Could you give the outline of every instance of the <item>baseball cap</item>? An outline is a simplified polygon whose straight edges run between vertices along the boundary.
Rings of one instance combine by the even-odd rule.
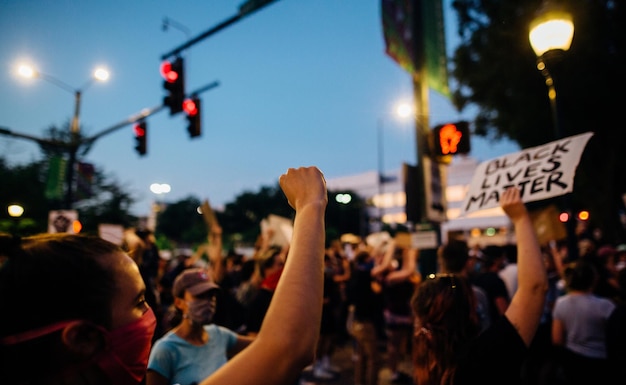
[[[612,246],[608,245],[606,245],[597,250],[597,255],[600,257],[607,257],[611,255],[616,254],[617,250]]]
[[[177,276],[174,282],[172,291],[174,296],[182,298],[186,289],[191,294],[195,296],[210,290],[220,289],[219,287],[205,269],[201,268],[191,268],[183,271]]]

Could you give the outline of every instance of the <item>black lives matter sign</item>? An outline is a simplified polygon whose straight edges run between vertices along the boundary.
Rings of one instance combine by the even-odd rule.
[[[575,172],[586,144],[594,134],[590,132],[555,141],[536,147],[526,149],[481,163],[477,168],[465,197],[462,209],[462,215],[474,211],[498,207],[500,194],[513,185],[520,189],[522,200],[526,202],[538,201],[562,195],[572,191]]]

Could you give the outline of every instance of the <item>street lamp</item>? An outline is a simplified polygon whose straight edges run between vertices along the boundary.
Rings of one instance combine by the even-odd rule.
[[[160,197],[161,195],[169,193],[171,191],[171,187],[169,184],[165,183],[152,183],[150,186],[150,191]],[[161,201],[160,203],[158,198],[157,203],[160,210]]]
[[[557,95],[554,78],[554,74],[549,71],[548,66],[549,62],[553,67],[559,62],[564,52],[570,48],[574,32],[574,27],[571,14],[561,7],[548,0],[546,0],[540,9],[537,17],[530,23],[529,40],[531,45],[537,57],[537,69],[541,72],[545,79],[552,112],[552,116],[556,138],[561,139],[564,135],[560,120],[558,115],[560,111],[557,105]]]
[[[378,168],[377,182],[378,190],[378,209],[379,223],[382,229],[385,203],[383,195],[384,194],[384,190],[383,186],[385,182],[384,171],[384,147],[383,143],[384,125],[384,119],[379,117],[377,126]],[[405,120],[414,115],[414,109],[411,103],[401,101],[396,103],[393,109],[393,117]]]
[[[23,64],[18,67],[18,74],[23,77],[30,78],[39,78],[57,86],[62,89],[73,94],[75,102],[74,107],[74,112],[70,128],[71,138],[68,147],[69,154],[68,167],[66,175],[66,182],[67,186],[66,195],[66,205],[68,209],[71,208],[73,201],[72,183],[74,175],[74,165],[76,161],[76,153],[80,145],[79,134],[79,128],[80,106],[82,93],[96,81],[104,82],[109,79],[110,74],[105,68],[101,67],[96,68],[93,73],[91,78],[79,88],[74,88],[66,83],[53,76],[38,71],[33,67],[27,64]]]
[[[566,133],[562,126],[562,121],[560,117],[561,109],[557,101],[557,93],[554,76],[554,69],[559,63],[564,53],[570,48],[574,33],[574,26],[571,14],[563,7],[549,0],[545,0],[536,17],[530,24],[529,35],[529,41],[537,57],[537,68],[544,77],[547,87],[556,139],[562,139]],[[577,238],[575,232],[575,219],[573,215],[570,202],[571,198],[569,194],[563,197],[563,204],[568,215],[568,219],[566,223],[568,250],[569,257],[576,260],[578,256]],[[549,63],[552,71],[548,68]]]
[[[15,236],[19,235],[19,220],[21,216],[22,216],[24,212],[24,208],[20,205],[16,204],[12,204],[7,207],[8,214],[14,219],[14,226],[13,235]]]

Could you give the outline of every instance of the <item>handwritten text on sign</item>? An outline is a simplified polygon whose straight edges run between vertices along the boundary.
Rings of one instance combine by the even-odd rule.
[[[548,143],[544,145],[526,149],[481,163],[477,168],[472,180],[463,204],[463,215],[473,211],[498,207],[500,194],[509,187],[514,186],[519,188],[524,202],[532,202],[565,194],[572,191],[575,171],[586,144],[593,134],[589,132]]]

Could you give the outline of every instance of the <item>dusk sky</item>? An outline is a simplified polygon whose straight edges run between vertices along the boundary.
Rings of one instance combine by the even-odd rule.
[[[410,76],[386,55],[380,13],[380,0],[278,0],[183,52],[186,62],[186,88],[191,91],[218,80],[219,86],[202,94],[202,136],[190,140],[183,114],[170,116],[166,109],[148,118],[148,154],[142,157],[135,152],[131,125],[100,138],[81,161],[92,163],[131,192],[139,200],[131,211],[146,216],[156,196],[148,188],[154,182],[171,184],[172,191],[161,199],[172,202],[192,195],[217,207],[234,200],[238,194],[276,183],[278,176],[290,167],[317,165],[329,179],[377,169],[377,129],[383,127],[384,169],[395,170],[404,162],[416,163],[414,120],[402,121],[393,116],[393,106],[399,101],[413,101]],[[87,82],[96,66],[103,65],[111,72],[109,82],[93,84],[83,92],[80,119],[82,133],[90,137],[146,109],[160,105],[164,94],[159,68],[162,55],[236,14],[244,0],[128,1],[0,0],[0,127],[40,137],[51,124],[65,128],[74,111],[74,95],[42,79],[24,79],[17,76],[16,69],[22,61],[76,89]],[[0,153],[13,165],[42,158],[36,143],[0,135]],[[430,125],[471,118],[471,109],[459,115],[448,100],[433,91],[430,95]],[[471,155],[483,161],[519,149],[509,142],[495,144],[473,137]],[[453,50],[456,22],[446,0],[446,32],[449,54]],[[164,31],[162,27],[166,16],[174,24]]]

